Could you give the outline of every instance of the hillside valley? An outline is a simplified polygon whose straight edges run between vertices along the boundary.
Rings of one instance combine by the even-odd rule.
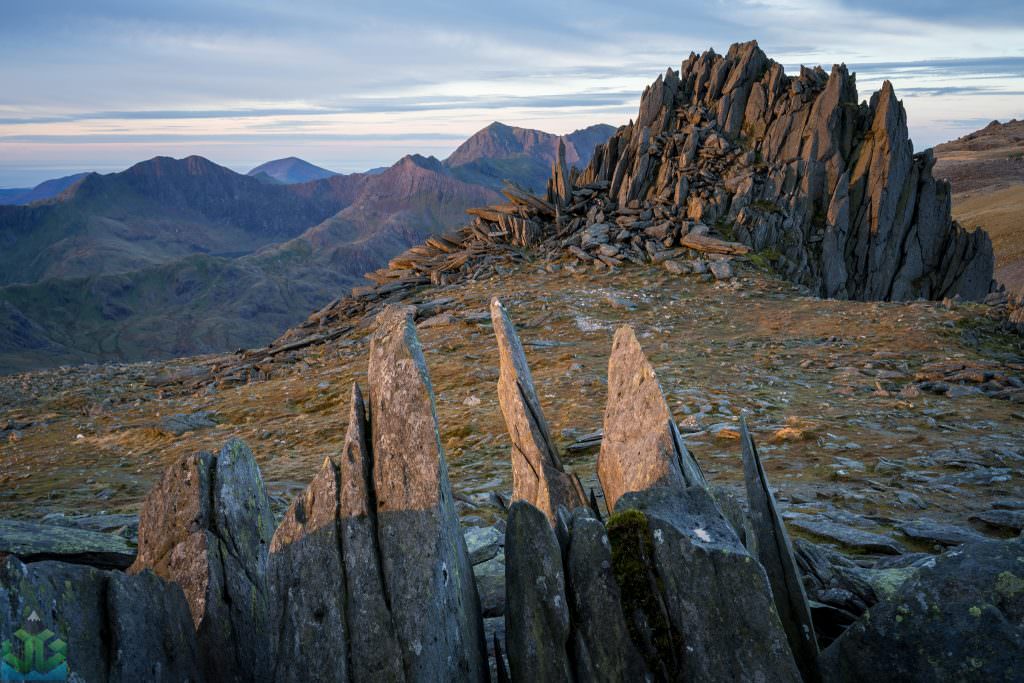
[[[174,357],[262,344],[348,289],[400,251],[463,223],[465,209],[493,202],[500,197],[493,188],[506,180],[530,185],[533,176],[520,173],[532,153],[548,160],[558,136],[493,124],[455,151],[461,168],[476,168],[464,181],[443,161],[409,154],[387,170],[369,174],[333,175],[305,182],[271,183],[236,173],[200,157],[151,159],[121,173],[85,176],[54,200],[27,206],[0,206],[0,240],[5,246],[0,263],[0,372],[66,363]],[[482,168],[493,155],[497,163],[514,160],[509,167]],[[584,142],[590,139],[585,131],[573,134]],[[502,144],[483,144],[493,134]]]

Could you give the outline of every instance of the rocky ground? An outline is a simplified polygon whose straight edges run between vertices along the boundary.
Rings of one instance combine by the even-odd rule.
[[[1024,360],[1020,337],[1003,333],[984,304],[843,302],[815,300],[743,259],[734,259],[735,278],[717,281],[710,275],[676,275],[656,265],[567,272],[562,265],[523,261],[484,281],[406,291],[401,298],[420,305],[419,332],[437,397],[437,412],[463,525],[485,527],[499,520],[511,489],[508,436],[497,402],[498,354],[488,312],[489,297],[499,294],[520,331],[541,400],[565,465],[580,476],[585,490],[596,488],[595,461],[606,396],[607,364],[614,329],[626,321],[633,326],[653,364],[686,442],[713,483],[741,487],[738,417],[745,412],[792,531],[856,551],[930,550],[953,543],[959,534],[1009,535],[1021,530],[1024,504],[1020,464],[1024,456]],[[3,439],[0,443],[0,516],[68,522],[73,515],[133,514],[163,468],[181,455],[203,449],[215,451],[230,437],[244,438],[257,456],[278,514],[311,479],[325,456],[341,453],[351,382],[364,382],[370,319],[363,319],[332,341],[285,353],[266,379],[239,384],[207,373],[232,359],[211,357],[145,364],[77,367],[3,377],[0,382]],[[131,526],[131,516],[115,518],[119,526]]]

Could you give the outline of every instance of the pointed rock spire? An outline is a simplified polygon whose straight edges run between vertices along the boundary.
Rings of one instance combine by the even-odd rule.
[[[576,476],[565,472],[552,439],[537,396],[524,351],[510,318],[496,296],[491,300],[490,311],[499,351],[500,373],[498,384],[499,403],[512,441],[513,499],[527,501],[542,511],[553,526],[559,504],[570,510],[586,505],[586,497]]]
[[[384,583],[393,606],[402,606],[392,612],[408,681],[457,680],[487,680],[488,672],[487,656],[478,597],[466,546],[457,518],[437,426],[432,387],[413,322],[414,307],[388,306],[377,317],[377,329],[371,340],[368,373],[374,482],[377,498],[378,542]]]
[[[685,447],[666,403],[653,368],[648,361],[632,329],[627,325],[618,329],[614,337],[608,372],[608,397],[604,417],[604,432],[597,467],[609,511],[614,510],[617,501],[623,494],[658,486],[683,487],[706,484],[697,462]]]
[[[757,555],[768,577],[777,611],[795,659],[805,681],[819,681],[821,677],[817,662],[819,652],[809,605],[790,540],[782,520],[778,513],[772,492],[745,419],[741,417],[740,432],[745,481],[751,520],[756,540]]]
[[[373,458],[370,449],[369,424],[362,395],[357,384],[353,384],[351,395],[349,421],[339,465],[340,482],[339,503],[340,529],[346,596],[346,610],[349,626],[350,660],[353,680],[399,681],[404,679],[401,650],[387,598],[381,572],[377,535],[377,518],[373,479]]]

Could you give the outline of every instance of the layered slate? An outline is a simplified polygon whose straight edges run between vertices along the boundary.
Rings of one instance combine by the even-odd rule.
[[[493,297],[490,306],[491,317],[498,344],[500,371],[498,386],[498,399],[512,443],[513,500],[526,500],[542,511],[553,525],[559,505],[571,510],[587,504],[581,485],[575,475],[565,472],[540,405],[523,348],[510,318],[499,300]]]

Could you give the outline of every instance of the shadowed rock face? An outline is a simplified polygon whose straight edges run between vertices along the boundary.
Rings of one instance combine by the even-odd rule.
[[[704,479],[695,461],[683,444],[662,393],[656,376],[631,328],[623,326],[616,332],[609,361],[608,382],[608,399],[604,416],[604,430],[597,468],[609,510],[614,509],[618,500],[624,493],[643,490],[656,486],[672,486],[681,488],[690,485],[704,485]]]
[[[620,580],[630,580],[630,574],[649,577],[623,587],[624,600],[636,611],[626,610],[627,618],[632,620],[633,640],[647,643],[646,657],[666,667],[670,680],[731,681],[800,681],[800,676],[775,609],[765,572],[748,554],[704,487],[694,486],[683,489],[659,487],[622,496],[609,523],[615,567]]]
[[[268,551],[274,524],[262,478],[251,452],[242,442],[233,439],[215,456],[205,453],[185,457],[169,468],[144,502],[139,521],[139,554],[129,571],[133,574],[150,568],[159,576],[182,586],[196,629],[204,675],[219,680],[259,680],[270,676],[272,647],[267,582]]]
[[[368,374],[370,389],[370,416],[380,558],[408,680],[486,680],[487,659],[478,599],[470,562],[453,503],[444,455],[440,445],[433,395],[422,351],[415,333],[412,307],[387,307],[377,318],[377,329],[371,341]]]
[[[768,59],[755,42],[732,45],[724,57],[711,50],[685,59],[678,70],[669,69],[644,91],[636,121],[622,128],[598,149],[576,184],[608,183],[603,198],[624,206],[632,202],[676,207],[683,217],[723,228],[753,249],[778,251],[783,272],[822,296],[838,298],[900,300],[954,296],[981,300],[990,290],[993,266],[992,244],[984,231],[967,232],[950,218],[950,184],[932,177],[934,158],[930,150],[915,155],[907,130],[906,113],[888,81],[866,104],[859,104],[854,75],[843,65],[834,66],[830,75],[820,68],[804,69],[796,76],[786,76],[781,65]]]
[[[539,402],[523,349],[510,318],[498,298],[491,300],[490,311],[499,351],[500,371],[498,386],[498,397],[512,443],[513,500],[525,500],[541,510],[553,525],[558,505],[570,510],[587,504],[578,478],[564,470]]]
[[[12,557],[0,565],[0,637],[6,640],[22,627],[32,634],[48,629],[66,644],[68,680],[121,682],[148,681],[173,683],[202,680],[195,634],[184,595],[179,587],[145,571],[133,576],[60,562],[37,562],[26,565]],[[47,648],[52,648],[53,642],[48,638]],[[48,659],[54,651],[45,652]]]
[[[756,555],[768,577],[777,610],[792,651],[806,681],[821,680],[817,664],[818,648],[810,608],[788,534],[776,508],[775,501],[745,420],[741,419],[741,441],[745,482],[750,510],[750,518],[756,540]]]

